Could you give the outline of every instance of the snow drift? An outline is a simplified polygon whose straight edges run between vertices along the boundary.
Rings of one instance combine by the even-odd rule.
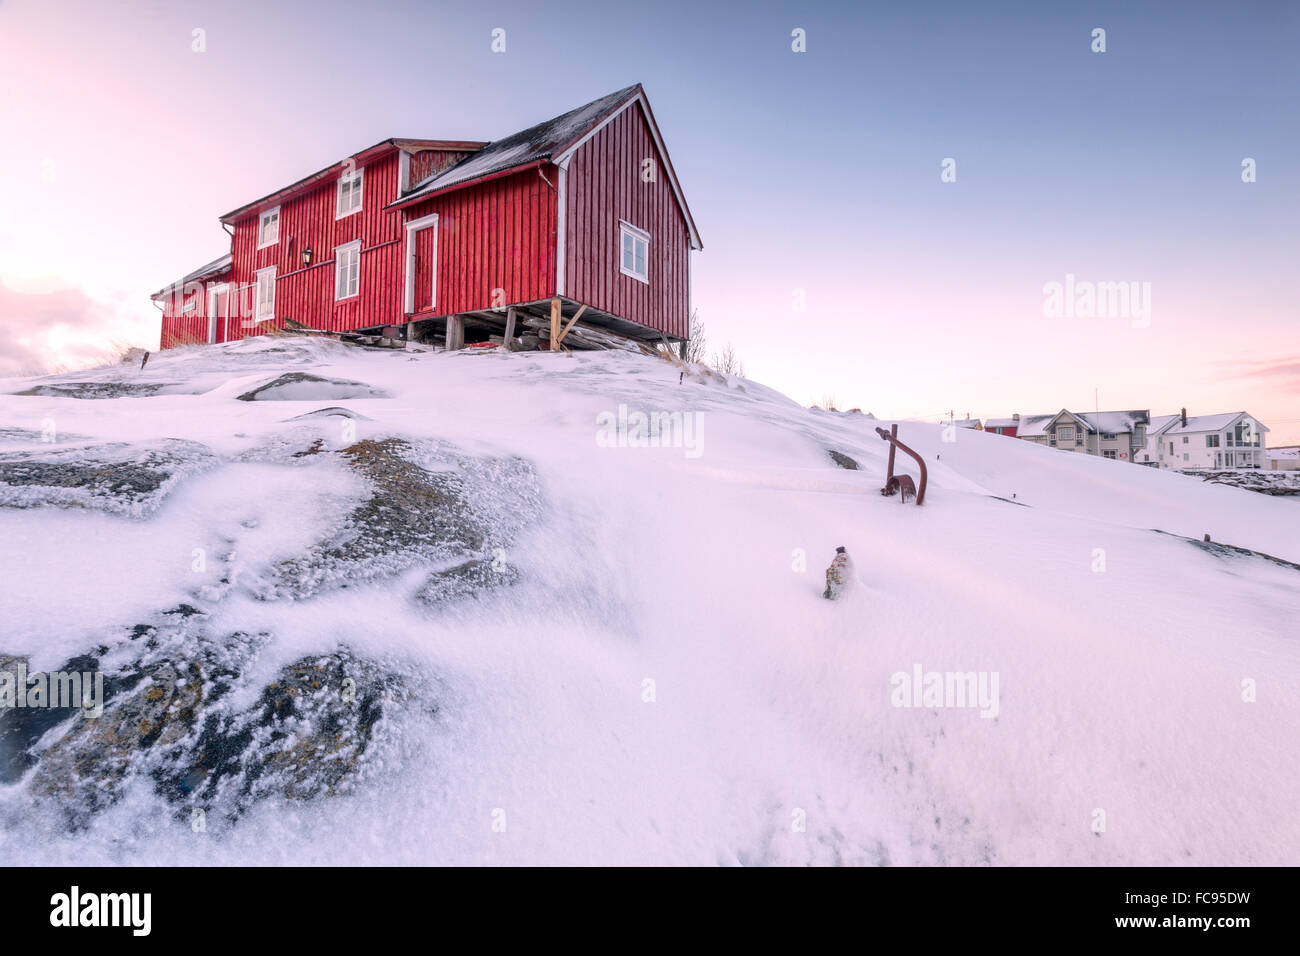
[[[106,675],[103,716],[7,707],[0,715],[0,863],[98,863],[1265,864],[1299,863],[1300,646],[1300,502],[964,430],[946,444],[940,427],[902,422],[899,436],[927,458],[931,482],[923,508],[880,496],[886,450],[870,417],[809,410],[751,382],[627,354],[369,352],[325,342],[266,337],[228,345],[173,350],[136,367],[9,382],[0,400],[0,670],[92,670]],[[843,544],[858,576],[838,601],[822,600],[825,567]],[[1211,539],[1281,559],[1204,546]],[[667,429],[644,441],[643,422]]]

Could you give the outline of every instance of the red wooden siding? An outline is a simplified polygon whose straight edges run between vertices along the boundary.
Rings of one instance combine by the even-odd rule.
[[[546,166],[544,180],[536,168],[447,193],[406,209],[407,221],[438,213],[437,258],[438,262],[437,301],[434,313],[440,315],[479,310],[548,298],[554,294],[556,250],[556,197],[551,185],[557,182],[555,167]],[[493,301],[493,289],[503,289],[503,300]]]
[[[633,103],[573,154],[568,167],[566,191],[566,234],[564,296],[679,338],[687,335],[689,303],[689,233],[642,110]],[[648,284],[620,273],[619,219],[650,233]],[[645,158],[654,158],[657,168],[654,182],[643,182],[640,172]]]
[[[468,152],[436,149],[426,149],[412,154],[409,165],[409,179],[408,186],[413,187],[429,176],[450,166],[472,154]]]
[[[184,345],[209,343],[208,291],[212,286],[228,281],[229,275],[219,274],[200,283],[192,283],[188,289],[172,287],[154,301],[162,308],[161,349]],[[228,297],[224,296],[217,302],[218,313],[217,342],[225,341],[225,303]],[[239,338],[237,323],[232,321],[229,338]],[[188,313],[183,311],[185,303],[194,301],[194,309]]]
[[[398,159],[395,149],[364,165],[362,211],[336,220],[337,178],[329,178],[312,190],[281,204],[278,243],[257,250],[258,213],[248,216],[234,225],[232,279],[240,288],[255,289],[257,269],[277,266],[275,306],[276,321],[238,330],[244,335],[260,334],[280,325],[285,317],[316,329],[343,330],[402,322],[404,239],[400,216],[383,208],[397,197]],[[335,247],[361,239],[360,295],[335,302]],[[310,245],[313,264],[303,268],[302,250]]]

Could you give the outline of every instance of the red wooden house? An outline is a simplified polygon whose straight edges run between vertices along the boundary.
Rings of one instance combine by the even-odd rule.
[[[1018,413],[1011,418],[1007,419],[987,419],[984,424],[984,431],[990,433],[1008,436],[1016,438],[1020,422],[1019,414]]]
[[[494,143],[390,138],[220,217],[231,236],[231,251],[153,296],[163,311],[161,347],[236,339],[282,327],[288,319],[314,329],[341,331],[404,327],[406,335],[442,341],[451,349],[525,326],[550,330],[551,345],[580,317],[579,327],[646,341],[684,342],[688,338],[690,250],[703,247],[644,92],[639,83]]]

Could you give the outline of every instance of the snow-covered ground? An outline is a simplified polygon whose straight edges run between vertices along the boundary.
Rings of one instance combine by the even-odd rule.
[[[0,652],[46,672],[87,654],[112,675],[135,674],[98,720],[114,734],[85,731],[79,716],[0,756],[31,764],[0,788],[0,863],[1284,864],[1300,864],[1300,568],[1199,546],[1201,536],[1300,563],[1300,502],[962,429],[947,444],[940,426],[902,422],[899,436],[927,458],[930,482],[923,508],[879,495],[887,448],[869,417],[808,410],[765,387],[631,354],[373,352],[287,336],[174,351],[134,367],[4,383],[0,407]],[[980,706],[900,706],[900,677],[917,671],[975,673],[991,696]],[[619,447],[607,434],[622,413],[686,412],[688,447]],[[184,658],[201,662],[202,683],[157,687],[178,736],[123,746],[148,692]],[[859,578],[840,601],[823,600],[824,569],[843,544]],[[322,697],[285,724],[274,695],[290,684]],[[382,718],[329,715],[348,683]],[[862,463],[857,472],[836,466],[831,449]],[[237,754],[218,768],[211,741]]]

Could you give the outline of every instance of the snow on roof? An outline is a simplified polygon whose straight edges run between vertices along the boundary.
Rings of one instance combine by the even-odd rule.
[[[1164,430],[1164,434],[1176,434],[1218,431],[1225,429],[1235,424],[1237,420],[1248,414],[1243,411],[1200,416],[1188,416],[1186,426],[1181,425],[1181,416],[1177,415],[1160,417],[1169,420],[1169,426]],[[1263,424],[1259,422],[1259,431],[1269,431]]]
[[[1043,415],[1022,415],[1018,430],[1018,436],[1034,437],[1045,434],[1047,424],[1057,418],[1060,412]]]
[[[540,160],[549,159],[586,133],[638,91],[640,85],[633,85],[603,97],[549,120],[494,142],[459,162],[424,179],[399,200],[404,204],[412,199],[489,175]]]
[[[1145,425],[1149,422],[1150,416],[1149,410],[1124,410],[1120,411],[1097,412],[1091,413],[1082,412],[1075,414],[1087,423],[1092,430],[1103,433],[1109,434],[1133,432],[1137,425]]]
[[[1148,428],[1148,435],[1158,434],[1169,425],[1178,419],[1179,415],[1166,415],[1164,416],[1156,416],[1151,419]]]
[[[996,418],[994,419],[986,419],[984,424],[986,429],[996,427],[1015,427],[1020,424],[1020,420],[1011,418]]]
[[[1300,460],[1300,446],[1285,446],[1283,447],[1271,448],[1267,449],[1267,457],[1271,460]]]
[[[188,283],[195,282],[221,274],[230,270],[232,262],[232,253],[228,253],[209,262],[185,276],[176,283],[164,287],[151,295],[155,298],[178,286],[182,287]]]
[[[1116,434],[1134,431],[1136,425],[1146,425],[1150,417],[1148,410],[1131,410],[1085,413],[1076,413],[1063,409],[1059,412],[1046,415],[1023,415],[1019,422],[1004,420],[996,420],[1004,426],[1018,424],[1018,436],[1034,437],[1046,434],[1047,426],[1063,414],[1068,415],[1091,431],[1109,434]]]

